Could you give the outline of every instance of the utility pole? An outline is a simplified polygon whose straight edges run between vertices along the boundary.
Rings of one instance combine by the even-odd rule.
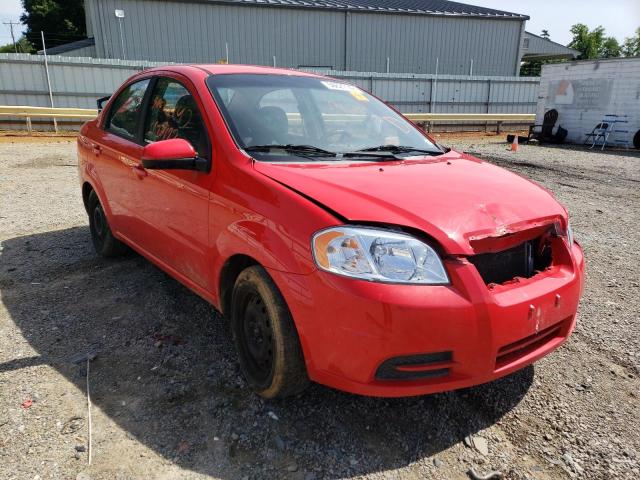
[[[54,104],[52,92],[50,75],[48,65],[48,58],[46,50],[45,39],[43,31],[41,31],[41,37],[44,57],[44,61],[46,77],[48,88],[51,108],[54,108]],[[56,118],[54,116],[53,120],[54,128],[55,133],[58,133],[58,127]]]
[[[4,25],[8,25],[10,28],[11,35],[14,47],[15,53],[18,53],[18,51],[13,28],[14,25],[20,25],[20,23],[18,22],[8,21],[10,22],[3,22]]]

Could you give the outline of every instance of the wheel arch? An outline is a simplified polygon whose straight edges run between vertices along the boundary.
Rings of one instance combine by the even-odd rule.
[[[231,308],[231,301],[233,288],[238,277],[242,271],[251,266],[256,265],[262,265],[254,258],[245,254],[234,254],[225,261],[220,271],[218,287],[219,299],[219,304],[221,312],[225,315],[229,315]]]
[[[96,191],[89,181],[84,181],[82,185],[82,198],[84,207],[88,215],[89,213],[88,206],[88,202],[91,191]],[[96,194],[97,196],[97,191]]]

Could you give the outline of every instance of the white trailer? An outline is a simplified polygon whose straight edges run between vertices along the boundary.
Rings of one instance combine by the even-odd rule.
[[[559,115],[555,127],[560,126],[568,131],[566,141],[579,144],[592,143],[593,139],[586,136],[607,116],[615,116],[620,123],[616,122],[607,141],[607,145],[626,146],[640,148],[640,57],[630,58],[593,60],[543,65],[536,114],[536,124],[542,124],[545,112],[555,108]]]

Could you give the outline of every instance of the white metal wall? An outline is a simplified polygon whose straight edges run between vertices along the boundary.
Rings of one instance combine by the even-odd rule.
[[[369,72],[349,72],[321,69],[306,69],[329,76],[343,79],[351,82],[392,104],[405,113],[437,112],[442,113],[535,113],[538,91],[539,77],[475,76],[419,74],[389,74]]]
[[[55,107],[95,108],[97,98],[110,94],[127,78],[140,70],[168,63],[141,62],[56,56],[48,56],[49,68]],[[0,53],[0,105],[50,106],[45,70],[44,57],[40,55],[16,54],[8,54]]]
[[[634,135],[640,128],[640,58],[612,59],[594,61],[581,61],[562,64],[543,65],[540,87],[540,95],[536,113],[536,123],[542,123],[544,113],[548,110],[554,108],[560,113],[557,124],[568,130],[568,141],[576,143],[585,143],[587,133],[603,120],[603,116],[608,114],[628,116],[628,123],[617,128],[628,130],[629,134],[621,134],[620,137],[631,143]]]
[[[444,75],[396,74],[353,72],[314,69],[314,71],[354,83],[392,104],[405,113],[427,112],[464,113],[535,113],[539,79],[531,77],[460,76]],[[111,94],[126,78],[143,69],[166,64],[168,62],[144,62],[51,56],[49,62],[54,103],[58,107],[95,108],[97,98]],[[43,57],[37,55],[15,54],[0,54],[0,105],[50,106]]]

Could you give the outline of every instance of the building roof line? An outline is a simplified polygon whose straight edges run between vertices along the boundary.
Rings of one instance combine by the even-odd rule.
[[[169,0],[174,2],[187,3],[202,3],[257,6],[283,8],[301,8],[315,10],[325,10],[359,12],[403,14],[452,17],[465,17],[518,20],[529,20],[529,16],[521,14],[482,7],[446,0]]]
[[[54,47],[47,48],[47,55],[56,55],[68,52],[74,50],[95,45],[95,40],[93,37],[85,38],[71,42],[58,45]],[[38,50],[36,54],[42,54],[44,50]]]
[[[525,34],[531,36],[538,38],[545,41],[553,44],[557,46],[562,47],[573,52],[577,55],[580,53],[579,51],[566,46],[562,44],[549,39],[535,34],[525,30]]]

